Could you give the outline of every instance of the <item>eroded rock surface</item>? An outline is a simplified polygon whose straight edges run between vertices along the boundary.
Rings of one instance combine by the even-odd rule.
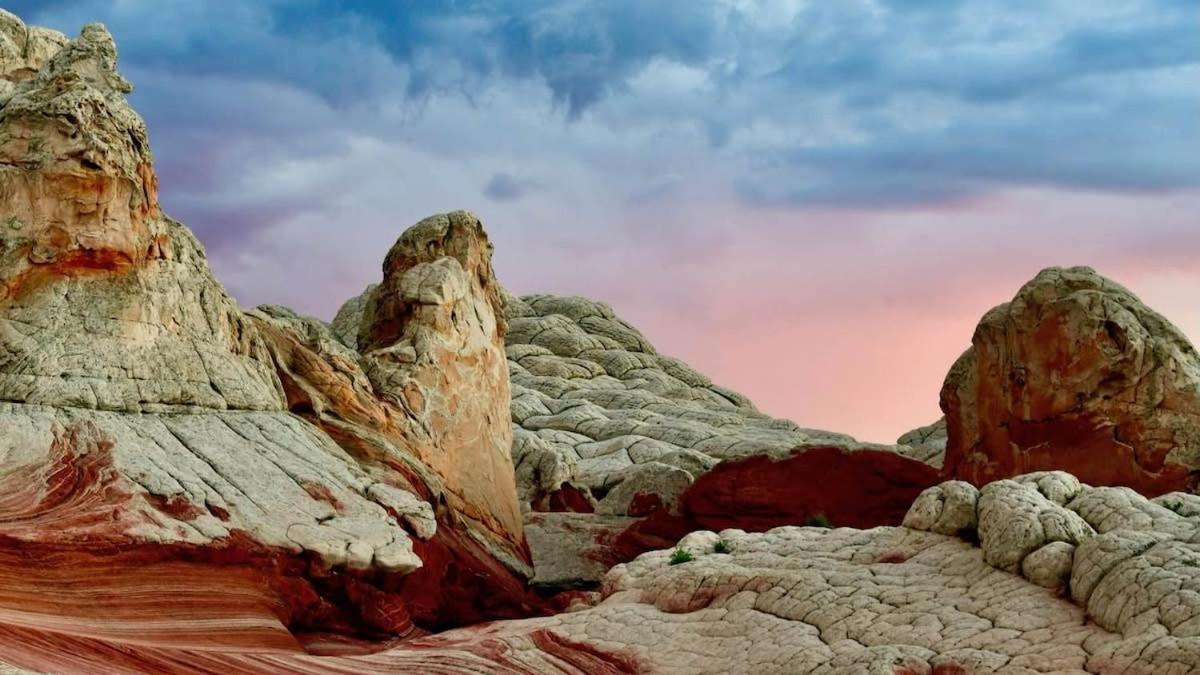
[[[897,451],[901,453],[939,467],[943,464],[947,440],[947,430],[946,421],[944,417],[934,423],[911,430],[897,439]]]
[[[940,396],[947,423],[946,469],[954,476],[978,484],[1035,470],[1065,469],[1091,484],[1130,486],[1150,495],[1190,487],[1200,463],[1200,359],[1185,335],[1127,290],[1086,267],[1046,269],[1022,288],[1011,302],[998,306],[983,317],[968,349],[949,371]]]
[[[512,384],[512,417],[515,438],[514,457],[523,501],[537,508],[565,485],[584,491],[601,503],[611,491],[629,492],[619,502],[636,506],[638,493],[646,500],[657,494],[665,506],[675,500],[681,486],[674,480],[663,482],[664,491],[618,488],[628,478],[649,475],[634,468],[651,464],[672,466],[696,479],[722,460],[766,453],[787,453],[797,448],[823,446],[864,447],[845,434],[801,428],[794,423],[764,415],[744,396],[716,384],[678,359],[662,355],[631,325],[617,316],[607,304],[576,297],[534,295],[507,299],[508,333],[505,341]]]
[[[401,427],[411,453],[439,476],[453,511],[482,525],[478,529],[510,550],[511,558],[527,560],[511,456],[512,428],[508,422],[510,391],[503,341],[506,327],[500,291],[491,266],[492,247],[479,219],[465,210],[427,217],[404,232],[384,260],[382,281],[346,304],[329,334],[339,335],[361,354],[360,364],[377,398],[394,413],[392,424]]]
[[[207,623],[176,645],[153,645],[115,651],[124,638],[116,631],[66,637],[73,649],[39,657],[0,631],[0,658],[23,667],[95,666],[114,656],[121,663],[180,663],[191,659],[217,671],[305,673],[341,669],[370,673],[408,668],[463,672],[482,668],[489,672],[824,673],[1188,673],[1200,667],[1194,584],[1200,579],[1194,536],[1197,523],[1126,491],[1082,486],[1070,503],[1086,498],[1109,505],[1108,514],[1126,513],[1125,522],[1167,523],[1175,535],[1123,527],[1090,535],[1074,550],[1068,598],[986,563],[984,550],[960,538],[901,527],[871,529],[783,527],[756,534],[735,530],[691,532],[673,548],[688,550],[692,559],[680,562],[671,549],[648,553],[607,573],[600,596],[553,617],[503,622],[449,632],[368,655],[351,655],[354,645],[313,641],[308,648],[326,650],[327,656],[302,655],[283,632],[273,648],[254,651],[228,644],[233,638]],[[1041,477],[1008,481],[1001,491],[1035,490],[1051,504]],[[197,651],[199,635],[215,641],[221,648]],[[260,631],[270,636],[269,622]]]
[[[0,22],[0,196],[0,486],[0,539],[23,547],[30,562],[59,551],[137,550],[158,561],[182,557],[215,565],[259,560],[281,604],[299,606],[278,614],[290,625],[386,635],[411,633],[413,617],[430,627],[539,612],[523,581],[530,573],[509,457],[508,386],[502,339],[504,326],[483,229],[439,227],[455,218],[435,217],[406,232],[388,257],[368,332],[370,351],[366,358],[342,345],[322,323],[273,306],[244,313],[210,274],[203,248],[186,228],[161,213],[145,124],[123,98],[132,86],[116,72],[117,49],[105,27],[92,23],[71,42],[2,13]]]

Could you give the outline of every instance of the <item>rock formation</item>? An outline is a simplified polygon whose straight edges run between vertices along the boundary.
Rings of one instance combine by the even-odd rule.
[[[672,508],[687,485],[723,460],[817,446],[864,447],[845,434],[800,428],[791,422],[761,414],[745,396],[714,383],[679,360],[659,353],[632,325],[616,316],[608,305],[577,297],[537,295],[507,299],[508,332],[506,342],[512,389],[513,452],[522,499],[536,510],[550,509],[552,501],[618,515],[645,515],[650,509],[647,499]]]
[[[938,467],[942,466],[944,459],[947,440],[947,430],[946,421],[944,417],[934,423],[914,429],[904,434],[896,440],[898,452]]]
[[[894,672],[913,673],[1188,673],[1200,668],[1197,588],[1200,574],[1200,498],[1177,494],[1150,501],[1125,488],[1093,488],[1064,473],[1042,473],[999,482],[981,492],[962,482],[939,485],[917,501],[905,522],[914,527],[850,528],[782,527],[754,535],[737,529],[691,532],[671,549],[652,552],[610,570],[597,597],[582,596],[570,611],[554,616],[453,630],[365,655],[356,643],[312,637],[306,654],[259,603],[253,576],[212,578],[212,567],[202,567],[171,604],[152,588],[178,579],[180,573],[150,565],[138,575],[104,577],[61,602],[30,606],[28,598],[87,572],[69,567],[41,568],[2,579],[0,594],[0,660],[50,672],[112,670],[304,673],[337,672],[660,673],[725,672],[795,673]],[[142,590],[120,600],[121,608],[144,610],[112,615],[88,603],[112,587]],[[239,603],[211,603],[217,583],[238,590]],[[978,538],[979,544],[930,530],[937,524]],[[1068,595],[1057,595],[1042,586],[1070,587]],[[204,612],[222,621],[196,621]],[[154,616],[154,629],[146,631],[146,616]]]
[[[508,390],[497,291],[482,230],[433,228],[434,218],[405,233],[389,255],[367,335],[371,351],[364,358],[340,345],[325,326],[276,307],[244,313],[210,274],[202,248],[186,228],[160,212],[145,125],[123,98],[132,87],[116,72],[116,45],[102,25],[88,25],[74,41],[24,24],[8,13],[0,15],[5,85],[0,124],[0,420],[0,483],[4,491],[0,536],[31,559],[70,550],[82,556],[118,548],[155,560],[255,561],[272,572],[271,586],[286,624],[396,634],[411,632],[410,615],[429,628],[536,611],[538,601],[524,590],[529,570],[508,452]],[[486,602],[478,602],[481,583],[489,587]]]
[[[1130,486],[1150,495],[1190,487],[1200,466],[1200,358],[1186,336],[1124,288],[1086,268],[1048,268],[1023,287],[1012,301],[988,311],[976,329],[971,347],[954,363],[940,394],[947,425],[946,472],[977,484],[1032,471],[1059,468],[1074,472],[1087,483]]]
[[[876,446],[767,417],[744,398],[657,351],[604,303],[545,295],[508,297],[493,275],[490,244],[479,219],[464,210],[432,216],[405,231],[386,256],[379,281],[345,305],[331,325],[272,304],[243,311],[213,278],[198,240],[160,210],[145,124],[127,104],[113,39],[101,25],[87,25],[74,41],[0,11],[0,498],[0,672],[300,673],[355,672],[631,673],[636,672],[884,673],[1193,672],[1200,670],[1200,498],[1189,491],[1200,459],[1196,421],[1200,374],[1195,351],[1181,334],[1125,290],[1084,268],[1047,270],[986,318],[942,389],[944,420],[904,435],[896,446]]]

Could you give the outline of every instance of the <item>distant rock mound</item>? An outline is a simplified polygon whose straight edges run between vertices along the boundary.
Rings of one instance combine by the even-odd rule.
[[[797,448],[817,446],[862,446],[848,435],[802,428],[791,422],[761,414],[747,398],[714,382],[678,359],[660,354],[634,326],[616,316],[609,305],[577,297],[534,295],[507,299],[508,332],[506,344],[512,388],[513,454],[523,501],[537,510],[573,507],[610,515],[645,515],[658,506],[672,507],[681,493],[697,478],[722,460],[766,453],[787,453]]]
[[[943,465],[947,441],[947,430],[946,421],[944,417],[933,423],[907,432],[897,439],[897,452],[939,467]]]
[[[1185,335],[1126,289],[1085,267],[1045,269],[1021,289],[1013,300],[986,313],[976,330],[971,345],[948,373],[940,397],[947,424],[946,473],[979,484],[1037,470],[1063,469],[1097,485],[1126,485],[1151,495],[1192,486],[1200,463],[1200,357]]]

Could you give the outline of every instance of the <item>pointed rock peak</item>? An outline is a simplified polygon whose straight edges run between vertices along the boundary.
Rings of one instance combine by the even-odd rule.
[[[483,537],[497,556],[514,559],[526,557],[511,457],[510,390],[504,344],[505,324],[501,292],[491,264],[492,247],[478,217],[464,210],[427,217],[404,232],[385,258],[381,283],[342,309],[333,329],[341,336],[357,335],[356,345],[363,354],[365,371],[379,397],[401,413],[405,431],[423,461],[444,479],[451,507],[479,524],[470,531]]]
[[[12,89],[11,84],[30,79],[36,76],[43,66],[69,42],[68,38],[59,31],[33,26],[27,26],[21,19],[7,11],[0,9],[0,92]],[[9,87],[4,87],[3,83],[8,83]]]
[[[16,62],[32,52],[34,57],[24,64],[28,68],[41,64],[36,76],[25,79],[22,68],[8,69],[20,79],[7,87],[0,109],[0,162],[44,174],[69,175],[95,189],[110,181],[128,181],[132,198],[127,209],[137,221],[157,210],[156,184],[145,124],[124,98],[133,86],[117,72],[117,49],[111,34],[100,24],[88,24],[77,38],[54,48],[54,40],[41,39],[48,44],[31,52],[28,46],[18,50],[10,29],[4,59]],[[25,45],[38,39],[27,28]]]
[[[374,307],[368,309],[368,320],[361,326],[360,343],[364,350],[391,346],[402,333],[408,305],[445,303],[453,295],[465,293],[467,289],[452,289],[453,280],[460,278],[456,271],[466,272],[461,277],[470,282],[496,321],[496,329],[502,339],[505,330],[504,307],[501,292],[492,267],[493,248],[479,218],[469,211],[461,210],[429,216],[407,229],[388,252],[383,264],[383,283],[375,298]],[[415,274],[408,273],[419,266],[421,270]]]
[[[78,37],[69,43],[51,59],[47,68],[40,73],[39,80],[47,82],[72,77],[77,77],[84,81],[87,85],[101,90],[124,94],[132,91],[132,85],[116,71],[118,53],[114,39],[102,23],[93,23],[83,27]]]

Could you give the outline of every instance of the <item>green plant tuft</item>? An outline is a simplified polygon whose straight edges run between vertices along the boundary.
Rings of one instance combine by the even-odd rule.
[[[693,561],[694,557],[691,552],[683,548],[676,548],[672,553],[670,560],[670,565],[674,565],[687,562]]]
[[[804,522],[804,526],[811,527],[832,528],[833,526],[828,519],[823,513],[817,513],[810,517]]]
[[[714,544],[714,552],[720,554],[728,554],[732,552],[732,545],[728,540],[720,539]]]

